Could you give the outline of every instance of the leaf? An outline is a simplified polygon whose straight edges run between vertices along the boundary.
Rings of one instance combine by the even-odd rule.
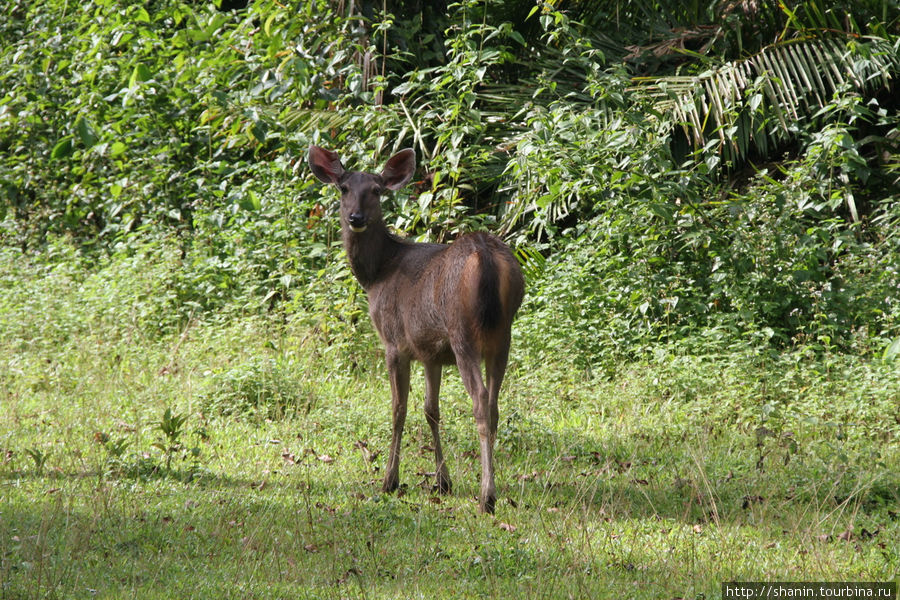
[[[115,158],[119,156],[124,153],[126,149],[126,145],[122,142],[117,142],[113,143],[110,147],[110,157]]]
[[[247,194],[240,197],[238,203],[241,208],[248,211],[258,211],[262,205],[257,194],[252,190],[248,190]]]
[[[524,47],[526,46],[526,42],[523,36],[518,32],[514,30],[509,32],[509,36],[514,40]]]
[[[793,134],[794,122],[813,119],[818,110],[827,105],[842,86],[851,84],[860,91],[874,91],[900,69],[895,50],[888,40],[872,36],[864,45],[848,38],[824,35],[816,38],[784,41],[768,47],[748,58],[730,62],[694,76],[679,75],[656,78],[637,78],[631,79],[652,98],[660,112],[671,112],[697,147],[718,155],[723,146],[737,156],[746,156],[750,147],[745,143],[735,144],[735,139],[753,138],[760,149]],[[759,124],[777,118],[778,127],[765,131]],[[734,136],[725,136],[723,128],[732,125],[739,127]],[[754,118],[748,119],[735,118],[744,108]],[[708,138],[715,135],[710,145]]]
[[[264,143],[267,135],[268,128],[267,124],[263,121],[256,121],[252,127],[251,132],[256,141],[260,143]]]
[[[886,347],[883,355],[882,360],[887,363],[892,361],[898,357],[896,356],[900,356],[900,337],[897,337]]]
[[[187,35],[195,42],[207,42],[210,38],[210,34],[206,31],[195,29],[187,29]]]
[[[848,529],[837,536],[837,539],[848,542],[854,540],[854,535],[852,529]]]
[[[79,117],[76,122],[75,128],[78,133],[82,143],[86,148],[90,148],[96,144],[98,140],[98,137],[94,129],[88,120],[83,117]]]
[[[134,88],[138,86],[138,84],[151,80],[152,76],[150,69],[143,63],[138,63],[134,68],[129,83],[129,87]]]
[[[57,143],[53,148],[51,152],[51,159],[62,159],[71,155],[73,151],[73,143],[72,136],[66,136],[57,142]]]
[[[748,106],[751,112],[756,112],[760,105],[763,99],[763,95],[756,93],[751,96],[748,102]]]

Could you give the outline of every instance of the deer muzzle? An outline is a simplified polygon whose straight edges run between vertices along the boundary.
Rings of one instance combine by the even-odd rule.
[[[356,212],[349,215],[348,219],[348,223],[351,230],[356,233],[360,233],[365,231],[367,227],[366,217],[362,214]]]

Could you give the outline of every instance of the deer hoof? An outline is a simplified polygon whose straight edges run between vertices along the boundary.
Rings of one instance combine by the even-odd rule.
[[[436,477],[436,481],[434,487],[434,491],[436,491],[443,495],[450,494],[452,489],[452,483],[449,477],[439,475]]]
[[[383,479],[382,491],[385,493],[389,493],[393,492],[397,490],[399,486],[399,479],[396,475],[392,476],[388,475]]]

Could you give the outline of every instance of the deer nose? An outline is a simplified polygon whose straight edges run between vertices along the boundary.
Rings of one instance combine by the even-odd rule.
[[[354,212],[348,216],[348,220],[351,230],[358,233],[365,231],[366,227],[366,218],[362,213],[358,212]]]

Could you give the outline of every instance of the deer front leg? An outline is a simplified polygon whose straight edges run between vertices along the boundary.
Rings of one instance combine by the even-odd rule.
[[[439,434],[440,413],[439,408],[439,396],[442,368],[440,364],[425,363],[424,367],[425,371],[425,415],[433,436],[436,470],[436,489],[443,494],[450,493],[452,485],[448,470],[443,457]]]
[[[399,460],[403,429],[405,422],[410,381],[410,362],[395,351],[387,350],[387,360],[392,396],[392,439],[382,488],[384,492],[391,492],[397,489],[399,485]]]

